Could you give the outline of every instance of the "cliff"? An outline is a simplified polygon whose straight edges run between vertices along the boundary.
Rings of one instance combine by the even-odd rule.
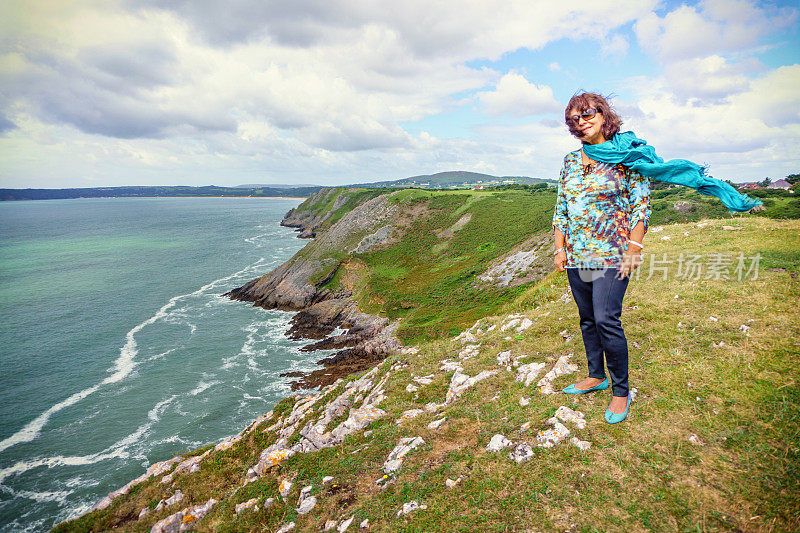
[[[461,270],[461,281],[448,288],[447,298],[455,298],[463,290],[486,294],[510,293],[514,287],[540,279],[548,271],[544,219],[530,218],[534,221],[523,231],[509,231],[496,224],[487,232],[485,208],[503,214],[502,203],[511,200],[534,208],[536,203],[551,202],[552,191],[487,193],[467,191],[451,192],[397,191],[350,189],[323,189],[285,215],[281,225],[298,228],[301,237],[316,237],[291,259],[271,272],[227,293],[228,297],[263,307],[297,311],[288,334],[293,338],[316,340],[303,350],[335,349],[340,351],[318,362],[324,367],[308,374],[294,373],[285,376],[302,378],[292,383],[294,389],[324,386],[349,373],[371,367],[388,354],[402,346],[402,334],[416,314],[438,313],[446,308],[422,297],[426,288],[441,291],[433,271],[451,254],[463,263],[468,253],[474,257]],[[402,276],[409,284],[404,287],[396,272],[386,272],[394,285],[396,302],[386,306],[387,293],[382,286],[382,277],[387,268],[385,257],[395,255],[394,267],[404,266]],[[456,255],[449,249],[460,238],[466,245]],[[477,238],[485,248],[488,254],[476,251],[472,245]],[[465,323],[454,321],[459,328]]]
[[[637,389],[629,420],[612,427],[602,420],[610,392],[571,397],[555,392],[586,374],[576,309],[564,273],[547,272],[539,280],[508,287],[536,268],[507,275],[537,244],[533,229],[499,242],[500,230],[514,232],[510,204],[540,201],[535,197],[433,195],[425,197],[403,191],[372,197],[334,222],[290,262],[241,288],[239,295],[300,311],[291,334],[314,336],[318,325],[363,312],[398,326],[393,335],[409,346],[386,354],[372,366],[322,386],[318,394],[293,393],[234,437],[151,466],[141,477],[100,501],[96,510],[55,530],[197,531],[280,531],[695,530],[795,530],[800,528],[799,443],[798,300],[800,296],[800,222],[755,217],[652,226],[646,241],[649,258],[629,287],[622,313],[631,354],[631,385]],[[700,267],[688,274],[678,257],[701,256]],[[456,314],[466,301],[477,314]],[[360,218],[370,226],[345,232]],[[400,232],[378,232],[388,224]],[[491,238],[496,248],[485,253]]]

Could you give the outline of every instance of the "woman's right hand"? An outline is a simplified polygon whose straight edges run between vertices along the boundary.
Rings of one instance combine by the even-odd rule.
[[[555,266],[558,271],[564,271],[567,260],[566,252],[562,250],[554,256],[554,262]]]

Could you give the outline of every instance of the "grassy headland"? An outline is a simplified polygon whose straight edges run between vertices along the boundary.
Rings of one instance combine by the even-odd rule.
[[[554,379],[556,391],[586,373],[576,311],[564,273],[550,272],[536,282],[485,292],[475,281],[491,262],[532,237],[549,230],[555,191],[521,188],[504,191],[400,191],[392,197],[409,217],[403,238],[364,253],[337,256],[338,271],[325,283],[349,287],[366,310],[401,318],[404,340],[418,342],[418,351],[395,352],[380,363],[370,383],[385,379],[384,415],[335,446],[291,456],[247,484],[244,477],[292,413],[300,413],[297,429],[313,421],[360,376],[348,377],[327,388],[305,412],[295,410],[306,398],[302,393],[282,400],[266,417],[227,449],[210,451],[194,473],[184,469],[166,482],[152,476],[104,508],[57,527],[56,531],[149,530],[155,522],[187,506],[220,501],[196,526],[199,531],[273,531],[293,521],[297,531],[321,531],[329,520],[339,524],[353,516],[352,532],[367,518],[370,531],[788,531],[800,529],[800,369],[800,312],[800,221],[768,219],[779,202],[757,216],[716,219],[717,205],[693,193],[654,199],[654,211],[646,241],[648,258],[627,291],[623,319],[631,353],[631,385],[639,390],[628,420],[612,427],[602,420],[610,391],[576,397],[544,393],[517,380],[520,365],[543,362],[548,371],[560,357],[570,354],[580,370]],[[548,420],[563,405],[585,413],[585,428],[565,422],[572,435],[592,444],[585,452],[565,441],[550,448],[536,447],[538,432],[551,427]],[[493,453],[485,448],[495,434],[532,445],[533,458],[520,464],[508,457],[509,448]],[[425,442],[405,456],[399,471],[384,478],[383,464],[401,438],[420,436]],[[457,371],[472,377],[495,371],[446,404]],[[318,503],[307,515],[296,512],[300,490],[307,485]],[[182,503],[156,511],[156,504],[181,489]],[[398,518],[400,507],[414,499],[426,508]],[[235,512],[236,505],[255,498],[260,509]],[[278,494],[280,482],[294,482],[285,498]],[[329,432],[348,416],[346,411],[326,425]],[[688,256],[698,256],[700,266],[687,271]],[[183,459],[209,451],[209,447],[182,454]],[[412,408],[424,411],[399,421]],[[469,327],[471,337],[452,335]],[[737,274],[738,258],[744,258],[744,270]],[[437,430],[427,426],[444,418]],[[524,318],[530,326],[517,329]]]

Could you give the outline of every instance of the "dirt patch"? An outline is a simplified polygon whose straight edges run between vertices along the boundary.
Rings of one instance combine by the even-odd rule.
[[[346,262],[341,265],[341,276],[340,280],[343,287],[349,291],[353,292],[355,289],[365,277],[367,268],[363,262],[354,259]]]
[[[467,213],[460,218],[457,222],[450,227],[446,229],[436,232],[437,237],[444,239],[451,239],[454,235],[454,233],[462,229],[465,225],[471,221],[472,215],[471,213]]]
[[[407,228],[411,226],[416,219],[421,218],[426,218],[431,211],[427,202],[418,202],[403,209],[399,216],[397,217],[396,222],[397,226]]]

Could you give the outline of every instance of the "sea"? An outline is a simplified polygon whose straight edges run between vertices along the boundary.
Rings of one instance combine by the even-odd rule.
[[[291,314],[224,298],[220,295],[274,269],[306,244],[291,229],[278,226],[284,214],[302,201],[298,199],[230,198],[109,198],[0,202],[0,531],[45,531],[60,522],[86,512],[105,495],[143,473],[148,465],[236,434],[290,393],[289,379],[278,376],[285,371],[312,370],[326,353],[300,353],[301,343],[285,336]]]

